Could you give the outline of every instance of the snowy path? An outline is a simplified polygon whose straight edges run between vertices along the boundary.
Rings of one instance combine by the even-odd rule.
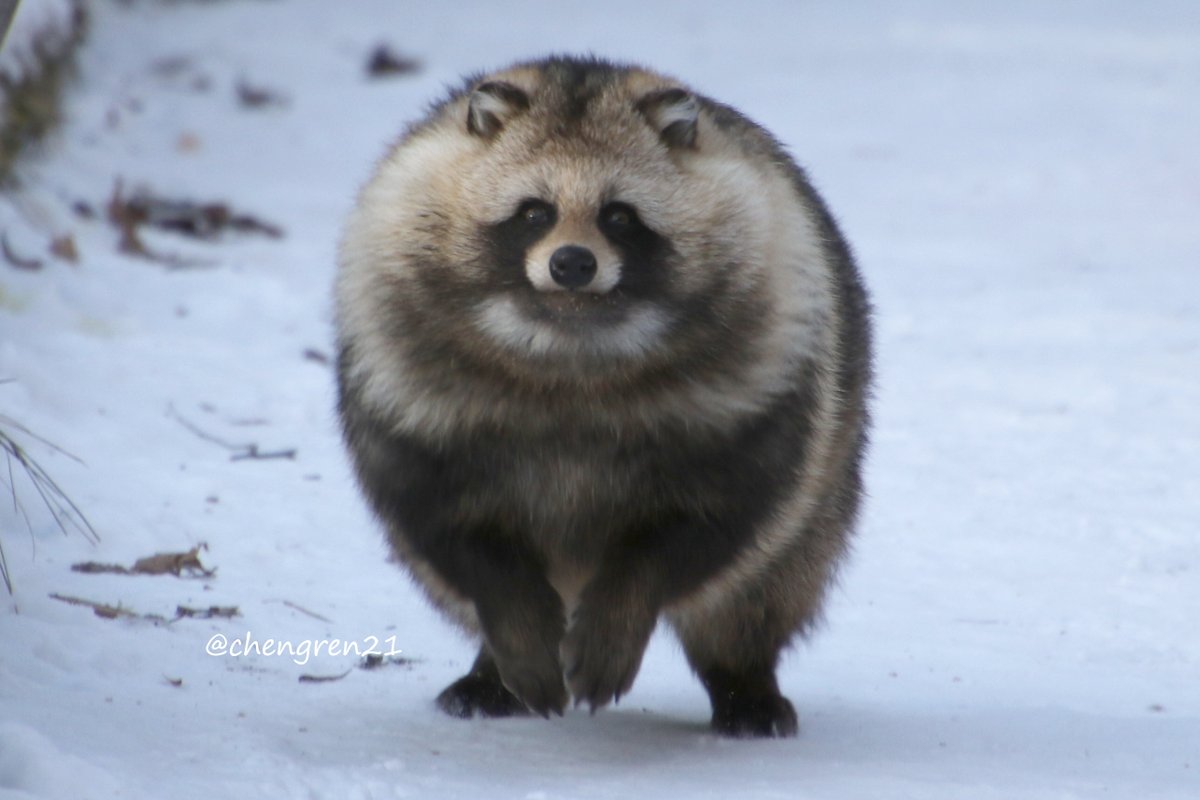
[[[85,510],[103,538],[98,547],[61,534],[20,483],[35,532],[0,502],[0,536],[17,591],[0,609],[0,798],[768,797],[861,798],[1192,798],[1200,796],[1200,75],[1200,15],[1192,2],[1066,4],[917,2],[851,9],[751,3],[455,4],[453,14],[381,1],[296,3],[97,3],[67,126],[25,170],[25,189],[0,197],[0,226],[15,251],[47,261],[37,273],[0,265],[0,392],[0,411],[83,459],[81,466],[28,438],[22,441]],[[856,552],[829,609],[829,627],[789,657],[780,679],[801,715],[801,737],[785,742],[727,742],[707,734],[707,700],[671,641],[655,639],[634,691],[618,709],[560,719],[462,723],[438,716],[431,697],[469,664],[472,649],[427,609],[393,566],[351,482],[334,426],[330,369],[304,352],[330,353],[330,287],[339,224],[383,145],[459,74],[551,50],[590,51],[651,63],[742,109],[774,130],[808,167],[855,245],[878,308],[879,374],[869,501]],[[173,196],[223,201],[285,229],[284,239],[236,235],[208,245],[165,233],[146,235],[149,248],[210,264],[181,271],[121,254],[102,212],[117,179]],[[352,672],[338,682],[301,683],[301,674],[340,675],[354,658],[209,657],[204,646],[216,634],[288,641],[394,639],[413,664]],[[213,579],[76,574],[69,565],[86,560],[128,564],[154,552],[187,550],[203,540]],[[241,618],[153,623],[106,619],[47,597],[52,591],[171,617],[177,607],[239,606]],[[365,55],[382,40],[425,61],[421,74],[368,82]],[[179,420],[227,441],[297,451],[296,459],[237,460]],[[237,83],[278,91],[287,103],[241,108]],[[50,237],[70,233],[82,257],[74,267],[45,255]],[[71,210],[79,200],[101,215],[89,221]]]

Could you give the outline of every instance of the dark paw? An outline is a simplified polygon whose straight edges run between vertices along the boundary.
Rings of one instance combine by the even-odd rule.
[[[486,649],[502,684],[534,713],[548,718],[551,713],[562,715],[568,698],[559,657],[559,647],[565,628],[562,605],[556,593],[547,585],[524,587],[524,593],[511,596],[504,602],[479,607],[487,644]]]
[[[523,715],[527,715],[531,712],[515,695],[506,688],[495,673],[489,675],[472,672],[452,684],[440,693],[436,701],[439,708],[444,712],[455,717],[467,719],[477,716],[486,717],[505,717]]]
[[[592,711],[619,699],[630,690],[638,671],[643,655],[656,621],[653,610],[629,608],[627,604],[605,604],[584,601],[581,605],[563,642],[562,653],[568,684],[576,704],[587,703]]]
[[[713,710],[712,727],[718,734],[742,738],[793,737],[798,733],[797,715],[791,703],[779,691],[772,667],[758,666],[742,669],[732,670],[716,667],[702,671],[700,677],[709,693]]]
[[[740,738],[779,738],[796,736],[798,729],[798,720],[795,710],[788,699],[777,693],[768,695],[739,697],[713,709],[712,728],[721,735]]]
[[[567,703],[567,691],[563,681],[561,667],[556,653],[535,651],[527,656],[514,658],[497,656],[497,664],[503,685],[531,711],[547,719],[551,713],[561,715]]]

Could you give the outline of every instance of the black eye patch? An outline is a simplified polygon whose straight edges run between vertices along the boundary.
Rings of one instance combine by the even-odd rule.
[[[521,202],[511,216],[497,223],[483,227],[480,232],[484,241],[489,258],[490,273],[504,286],[524,285],[526,281],[524,263],[527,251],[553,228],[557,221],[557,210],[552,204],[537,198],[527,198]]]
[[[554,206],[544,201],[537,199],[527,199],[520,204],[511,221],[516,225],[538,230],[548,229],[554,225],[557,215]]]
[[[597,227],[609,238],[617,242],[634,239],[645,227],[640,220],[635,209],[626,203],[612,202],[602,207],[597,218]]]
[[[666,282],[669,259],[673,252],[670,241],[645,225],[632,205],[621,202],[606,203],[600,210],[595,224],[604,235],[622,254],[622,273],[621,286],[635,294],[653,293],[662,290]]]

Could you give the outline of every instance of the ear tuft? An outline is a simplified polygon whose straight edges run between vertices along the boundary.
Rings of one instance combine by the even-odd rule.
[[[511,118],[528,109],[530,104],[528,95],[524,91],[510,83],[498,81],[491,81],[480,85],[472,92],[469,103],[467,118],[467,132],[485,139],[492,139]]]
[[[680,88],[671,88],[649,93],[637,103],[637,110],[643,114],[667,146],[673,148],[692,148],[696,147],[697,126],[700,106],[695,96]]]

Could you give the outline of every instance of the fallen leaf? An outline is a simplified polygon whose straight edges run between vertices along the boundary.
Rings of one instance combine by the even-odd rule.
[[[422,66],[421,61],[394,53],[387,44],[380,44],[372,51],[367,64],[367,72],[369,76],[374,78],[390,76],[414,74],[420,71]]]
[[[157,575],[172,574],[180,578],[185,571],[190,575],[204,577],[212,577],[216,570],[205,568],[199,560],[199,551],[207,549],[207,544],[201,543],[189,551],[180,553],[161,553],[138,559],[130,569],[121,565],[96,562],[84,562],[71,565],[72,571],[91,574]]]
[[[271,106],[287,106],[287,98],[282,94],[274,90],[259,86],[254,86],[243,80],[239,80],[236,89],[239,103],[242,107],[256,109]]]
[[[79,254],[73,237],[69,233],[53,238],[50,244],[50,252],[57,257],[72,264],[77,264],[79,260]]]
[[[201,543],[189,551],[182,553],[161,553],[139,559],[135,563],[131,571],[135,574],[157,575],[170,573],[180,577],[185,570],[192,575],[198,574],[202,577],[212,577],[216,571],[205,568],[200,561],[198,555],[201,549],[207,550],[207,544]]]

